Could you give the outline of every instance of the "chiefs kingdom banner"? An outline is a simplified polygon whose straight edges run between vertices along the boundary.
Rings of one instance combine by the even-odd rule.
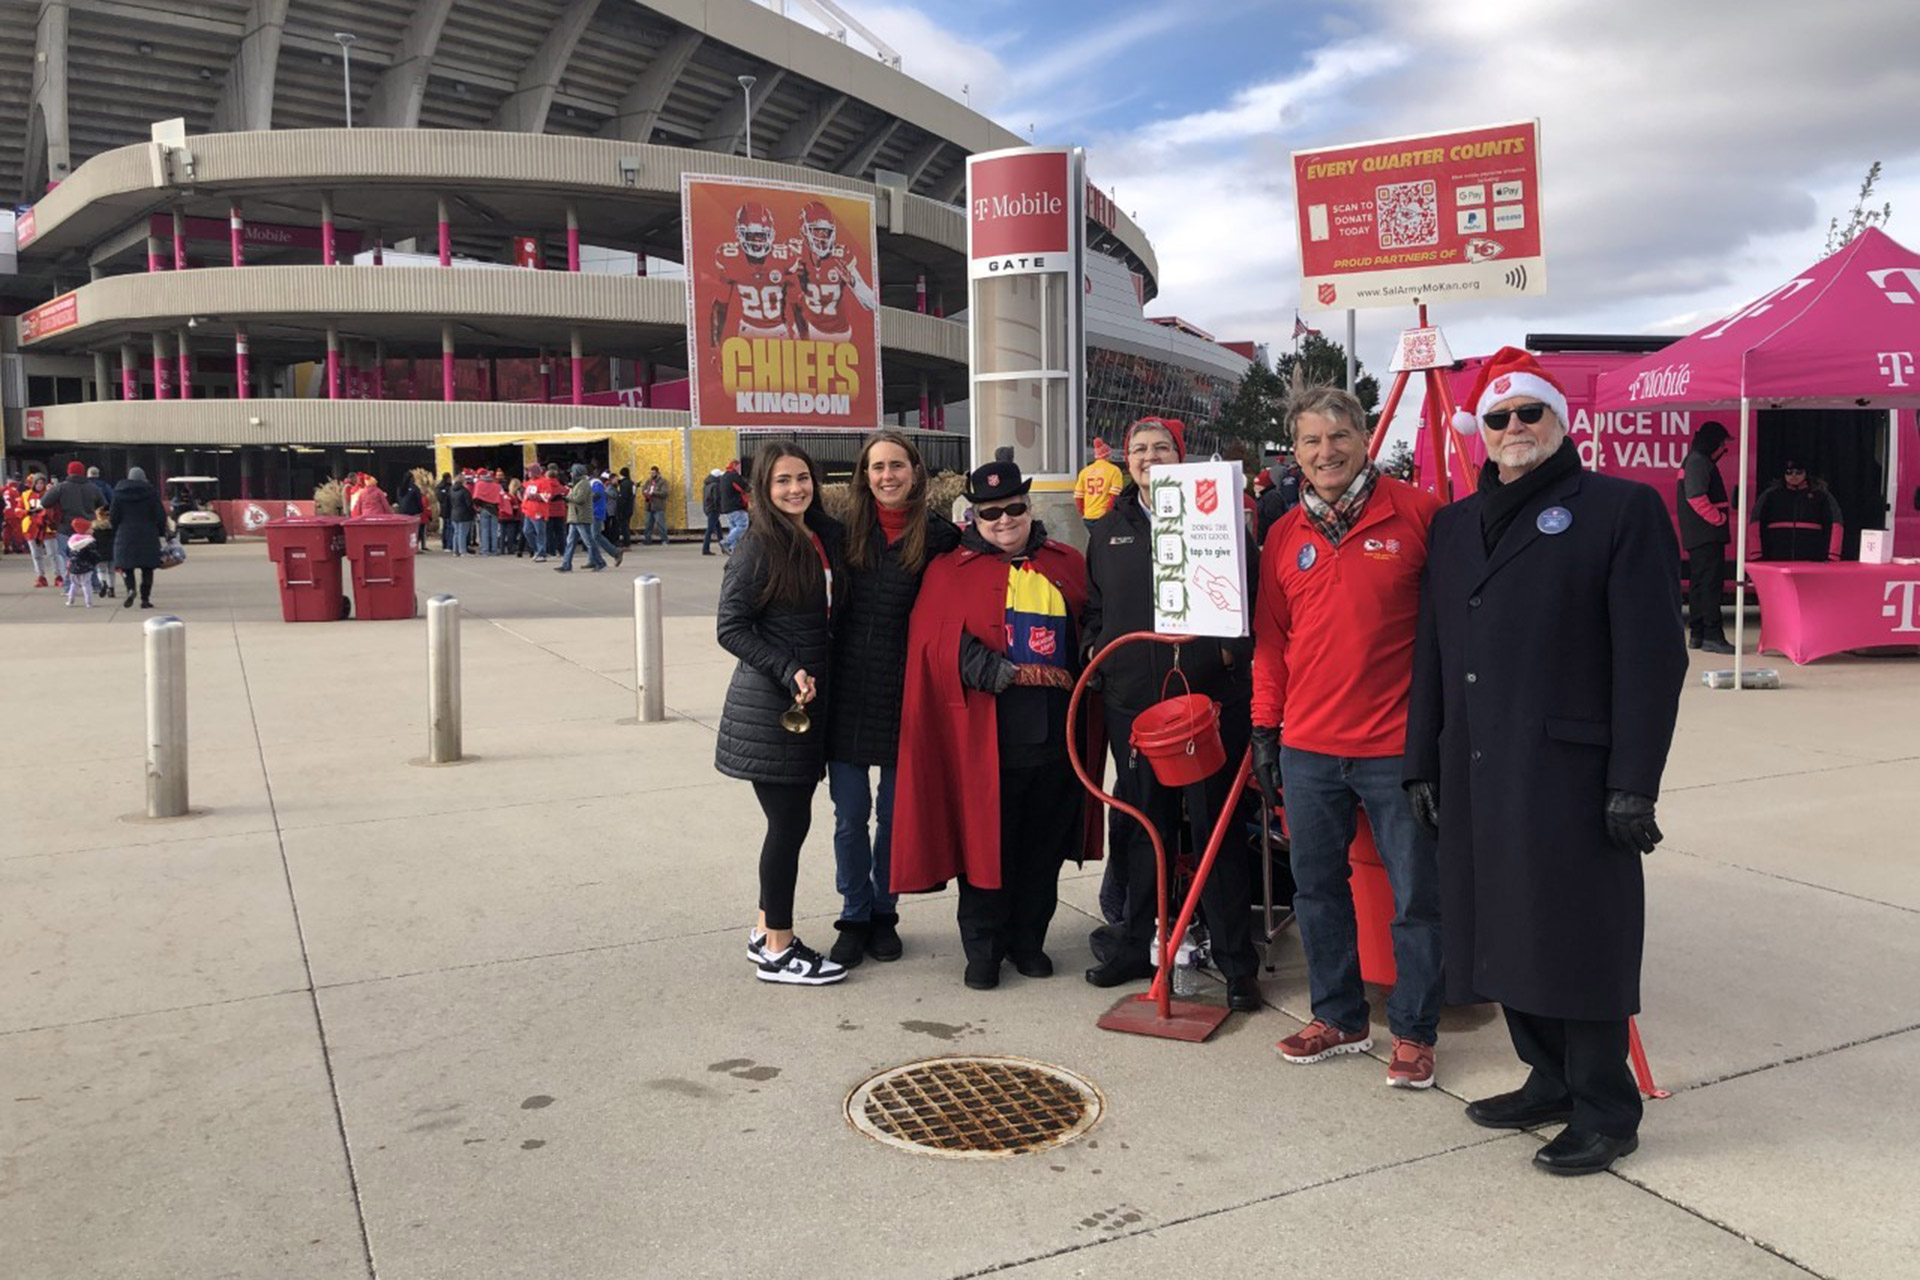
[[[873,198],[803,186],[690,175],[683,177],[684,259],[688,275],[688,343],[693,425],[735,428],[780,427],[874,430],[881,425],[876,218]]]

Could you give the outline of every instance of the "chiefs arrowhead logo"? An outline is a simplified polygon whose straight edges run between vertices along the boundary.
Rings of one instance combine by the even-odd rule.
[[[1219,502],[1218,481],[1202,479],[1196,482],[1195,503],[1196,507],[1201,514],[1212,515],[1218,508]]]
[[[1318,286],[1317,295],[1319,302],[1323,305],[1332,305],[1336,299],[1336,287],[1330,283],[1323,283]]]

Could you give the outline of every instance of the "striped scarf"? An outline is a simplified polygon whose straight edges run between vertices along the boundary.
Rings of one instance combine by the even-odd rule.
[[[1375,465],[1369,462],[1334,503],[1329,504],[1319,497],[1310,484],[1301,484],[1301,503],[1311,524],[1335,547],[1360,518],[1375,486],[1379,473]]]

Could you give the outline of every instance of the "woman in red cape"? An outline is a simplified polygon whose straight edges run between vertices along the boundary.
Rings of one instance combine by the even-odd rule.
[[[1042,948],[1055,906],[1060,863],[1100,857],[1101,824],[1098,807],[1079,783],[1066,756],[1066,706],[1079,664],[1079,630],[1086,603],[1086,565],[1079,551],[1049,538],[1029,510],[1028,488],[1014,463],[993,462],[971,473],[966,493],[976,516],[958,548],[930,562],[910,622],[893,829],[891,883],[896,892],[925,892],[959,879],[958,921],[967,960],[965,984],[978,990],[995,987],[1005,958],[1027,977],[1049,977],[1054,966]],[[1084,757],[1100,760],[1097,742]]]

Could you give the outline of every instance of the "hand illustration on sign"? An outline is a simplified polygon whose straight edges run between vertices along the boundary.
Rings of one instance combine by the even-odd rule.
[[[1234,591],[1232,582],[1223,576],[1211,571],[1203,565],[1196,565],[1193,577],[1196,588],[1207,597],[1215,608],[1236,613],[1240,612],[1241,605],[1238,593]]]

